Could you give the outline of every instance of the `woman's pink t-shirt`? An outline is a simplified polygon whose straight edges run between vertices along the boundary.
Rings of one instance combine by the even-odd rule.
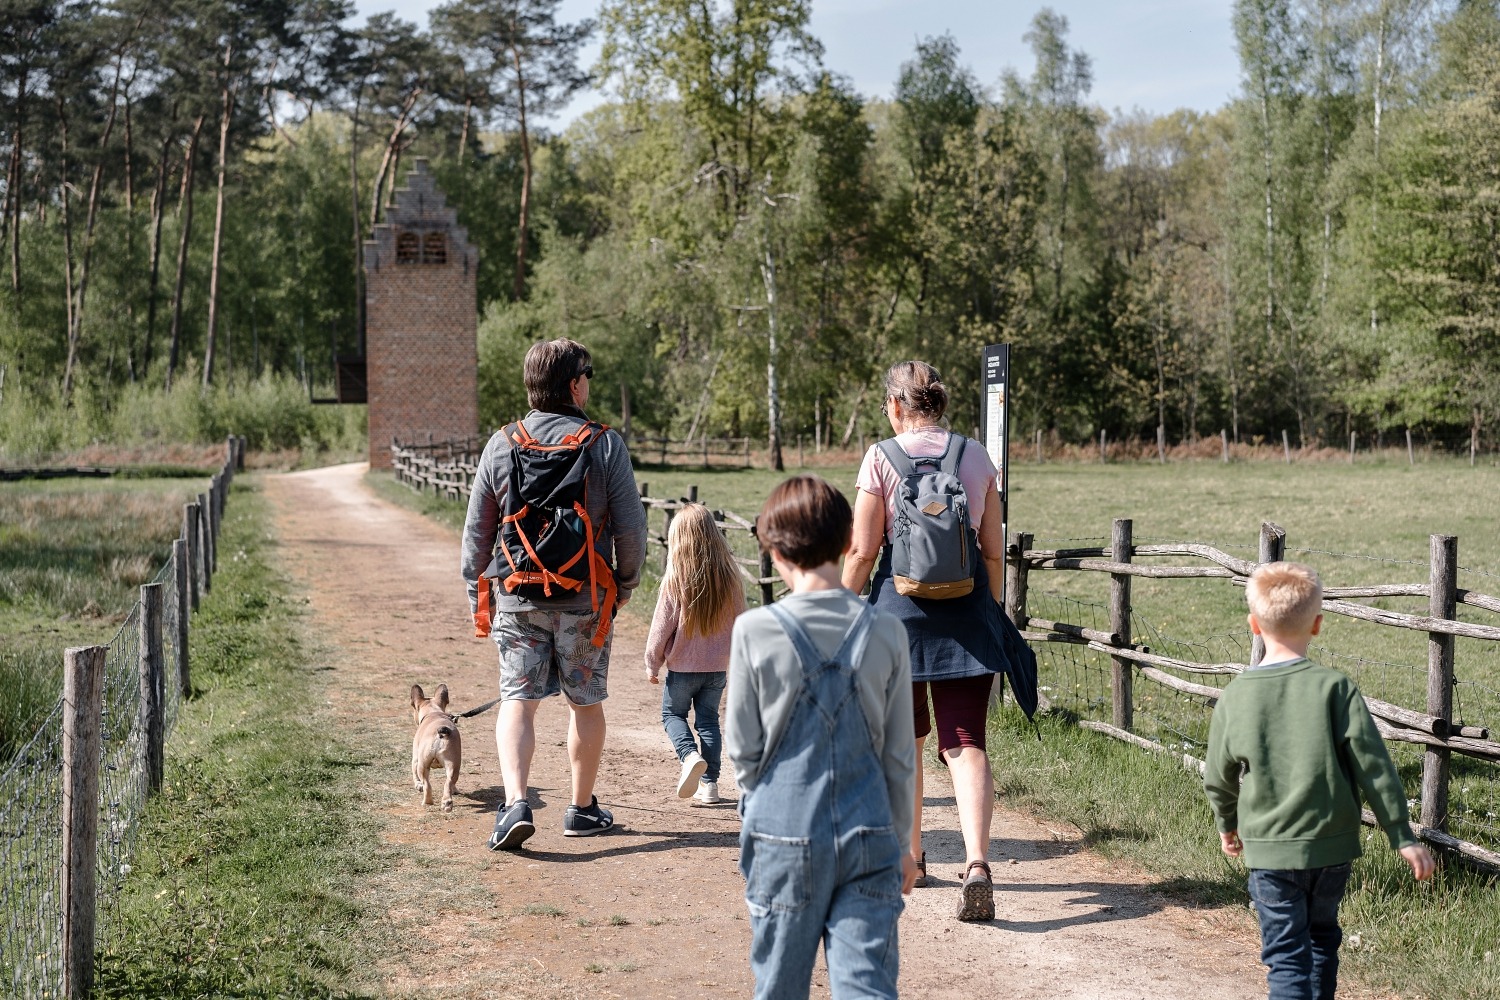
[[[965,489],[969,503],[971,523],[976,531],[982,520],[989,490],[997,486],[997,470],[981,443],[968,438],[958,470],[958,477]],[[866,453],[857,478],[857,488],[883,498],[885,508],[885,528],[887,539],[891,542],[896,513],[896,497],[901,478],[877,445],[872,445]],[[897,435],[895,439],[905,453],[912,457],[933,457],[941,455],[947,446],[951,432],[937,426],[929,426]]]

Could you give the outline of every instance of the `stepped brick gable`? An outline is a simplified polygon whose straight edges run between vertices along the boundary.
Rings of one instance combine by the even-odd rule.
[[[392,440],[420,442],[468,437],[478,433],[476,275],[479,254],[436,185],[425,158],[418,158],[370,240],[363,243],[366,284],[366,348],[368,391],[369,457],[371,468],[390,468]]]

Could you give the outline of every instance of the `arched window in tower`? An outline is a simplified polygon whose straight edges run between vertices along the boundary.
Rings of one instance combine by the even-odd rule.
[[[424,263],[441,265],[447,263],[447,243],[445,235],[441,232],[428,232],[424,239],[422,257]]]
[[[420,254],[420,237],[414,232],[402,232],[397,235],[396,244],[396,260],[398,264],[413,264],[418,262]]]

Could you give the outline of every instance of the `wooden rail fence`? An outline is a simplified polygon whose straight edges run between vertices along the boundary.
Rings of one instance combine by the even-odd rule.
[[[1286,535],[1277,524],[1262,525],[1257,563],[1237,558],[1209,545],[1190,543],[1134,545],[1131,520],[1115,520],[1110,545],[1050,550],[1032,548],[1031,533],[1012,533],[1007,546],[1007,612],[1028,642],[1077,644],[1112,658],[1111,721],[1081,720],[1082,726],[1161,753],[1169,749],[1134,733],[1133,681],[1136,677],[1213,704],[1221,690],[1177,675],[1234,675],[1259,662],[1264,649],[1258,641],[1251,650],[1251,664],[1197,662],[1159,655],[1130,637],[1131,582],[1134,578],[1169,579],[1217,578],[1242,587],[1259,562],[1278,561],[1284,557]],[[1500,745],[1484,726],[1466,725],[1453,719],[1454,636],[1500,642],[1500,627],[1455,620],[1459,604],[1500,613],[1500,598],[1457,588],[1457,540],[1454,536],[1432,535],[1428,583],[1327,588],[1322,611],[1385,626],[1428,634],[1427,700],[1420,711],[1366,696],[1366,703],[1383,737],[1390,742],[1414,744],[1424,749],[1419,836],[1500,872],[1500,852],[1448,834],[1451,757],[1457,754],[1500,765]],[[1027,611],[1030,576],[1033,571],[1083,571],[1109,574],[1111,632],[1031,616]],[[1428,615],[1401,614],[1350,600],[1396,596],[1429,598]],[[1160,565],[1135,563],[1137,557],[1187,557],[1209,565]],[[1175,755],[1201,770],[1204,762],[1188,754]]]

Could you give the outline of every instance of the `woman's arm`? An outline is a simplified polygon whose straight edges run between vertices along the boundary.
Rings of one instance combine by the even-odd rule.
[[[853,516],[853,525],[851,547],[845,558],[841,579],[842,585],[856,593],[862,592],[878,559],[880,548],[884,541],[885,529],[885,506],[882,498],[861,488],[857,493]]]
[[[995,602],[1001,602],[1003,597],[1005,565],[1005,546],[1003,514],[997,488],[992,479],[984,501],[984,511],[978,533],[978,545],[988,573],[990,591]]]

